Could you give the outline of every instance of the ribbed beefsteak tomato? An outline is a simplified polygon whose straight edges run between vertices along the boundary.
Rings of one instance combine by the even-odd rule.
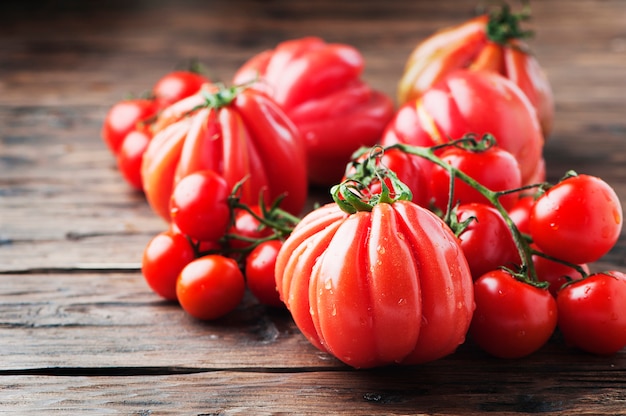
[[[262,52],[248,60],[236,73],[233,83],[237,85],[257,80],[254,87],[267,91],[282,107],[301,132],[306,144],[310,183],[318,185],[331,185],[340,181],[353,152],[362,146],[372,146],[378,142],[386,125],[393,116],[394,106],[392,99],[385,94],[370,87],[361,77],[364,67],[364,59],[358,50],[349,45],[325,42],[318,37],[306,37],[279,43],[275,49]]]
[[[393,364],[415,364],[433,360],[450,354],[463,342],[471,320],[474,304],[471,274],[458,240],[444,222],[431,212],[410,201],[399,200],[392,203],[378,203],[370,210],[347,214],[335,203],[322,206],[304,217],[285,242],[278,256],[275,271],[279,293],[300,329],[313,345],[353,367],[364,368]]]
[[[533,183],[544,173],[543,158],[543,150],[544,140],[535,111],[525,95],[513,82],[494,72],[488,71],[472,71],[461,69],[452,73],[418,98],[403,105],[389,124],[382,138],[382,144],[386,146],[399,143],[428,147],[460,138],[469,133],[473,133],[480,137],[487,133],[493,135],[498,145],[512,154],[519,162],[523,185]]]
[[[144,155],[142,166],[142,175],[146,197],[153,210],[166,220],[170,219],[170,198],[175,184],[188,174],[201,170],[212,170],[224,177],[231,189],[239,182],[246,179],[240,189],[241,202],[251,205],[258,204],[261,191],[269,203],[281,195],[287,194],[280,207],[291,213],[298,214],[306,203],[307,187],[305,150],[298,130],[274,101],[266,95],[253,89],[234,87],[228,89],[206,84],[198,93],[180,101],[163,110],[154,126],[155,134]]]
[[[529,33],[520,29],[519,22],[528,16],[524,13],[513,14],[505,4],[501,9],[476,17],[461,24],[438,31],[417,45],[409,57],[398,88],[398,101],[402,104],[415,99],[456,69],[465,68],[473,70],[488,70],[497,72],[514,82],[525,94],[537,111],[544,137],[548,137],[552,127],[554,115],[554,101],[552,89],[545,73],[523,39]]]

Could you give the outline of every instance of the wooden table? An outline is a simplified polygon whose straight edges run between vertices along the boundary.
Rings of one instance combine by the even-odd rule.
[[[462,22],[473,14],[473,1],[289,1],[285,0],[171,1],[117,0],[97,3],[72,0],[61,2],[2,2],[0,9],[0,414],[67,415],[108,414],[146,415],[177,414],[486,414],[626,414],[626,351],[611,357],[596,357],[567,348],[557,335],[542,351],[522,360],[491,359],[469,343],[452,356],[423,366],[357,371],[316,350],[301,336],[287,312],[269,310],[250,300],[220,322],[202,323],[190,318],[176,305],[162,301],[145,285],[140,270],[141,253],[148,240],[166,226],[149,209],[142,195],[131,190],[122,180],[98,133],[107,109],[128,92],[140,93],[183,60],[197,57],[217,80],[228,81],[238,66],[253,54],[287,39],[310,35],[358,46],[367,61],[366,80],[392,96],[407,56],[417,42],[438,28]],[[555,129],[545,148],[549,179],[554,180],[571,168],[606,179],[626,204],[626,0],[553,0],[533,3],[535,39],[530,43],[551,80],[556,98]],[[593,267],[625,269],[626,237],[623,233],[615,249]]]

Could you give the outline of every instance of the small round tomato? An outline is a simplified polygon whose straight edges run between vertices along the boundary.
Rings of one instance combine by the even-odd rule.
[[[244,249],[250,246],[253,242],[244,240],[249,239],[251,240],[264,238],[272,234],[273,230],[269,227],[264,226],[251,212],[245,209],[236,209],[234,216],[235,216],[234,223],[228,230],[228,234],[233,236],[228,242],[230,247],[236,249]],[[255,205],[248,208],[258,217],[262,217],[263,213],[260,206]]]
[[[245,288],[244,276],[235,260],[217,254],[201,257],[191,262],[181,271],[176,284],[176,291],[180,305],[188,313],[197,319],[206,320],[216,319],[225,315],[235,309],[243,299]]]
[[[543,346],[554,332],[557,322],[557,306],[556,301],[548,291],[518,280],[505,270],[496,270],[487,273],[480,277],[474,284],[475,301],[476,307],[470,328],[471,337],[483,350],[494,356],[502,358],[518,358],[526,356],[534,352]]]
[[[101,133],[102,138],[114,155],[117,155],[127,134],[136,129],[143,123],[156,116],[158,108],[154,100],[146,99],[129,99],[118,102],[110,108],[105,118]]]
[[[456,147],[449,148],[442,153],[440,157],[443,161],[458,169],[492,191],[505,191],[519,188],[522,184],[519,164],[513,155],[507,151],[497,146],[493,146],[483,151],[472,151]],[[450,174],[447,169],[437,165],[432,168],[430,190],[435,206],[443,211],[447,208],[449,197]],[[453,204],[475,202],[488,203],[487,199],[471,186],[457,178],[454,182]],[[499,201],[506,210],[514,206],[519,197],[519,193],[510,193],[500,196]]]
[[[192,238],[201,241],[217,241],[225,234],[230,223],[230,209],[228,201],[230,190],[226,181],[222,176],[209,169],[192,173],[183,178],[175,187],[170,202],[171,218],[180,230]]]
[[[533,255],[532,259],[538,280],[549,283],[549,292],[556,298],[558,292],[564,284],[572,280],[576,280],[582,277],[581,273],[574,268],[565,264],[551,260],[539,255]],[[581,267],[585,273],[589,273],[589,268],[586,264],[582,264]]]
[[[509,216],[516,226],[520,232],[525,234],[529,234],[529,223],[530,213],[534,204],[535,200],[534,195],[525,195],[520,197],[513,207],[507,212]]]
[[[145,151],[151,139],[151,135],[147,129],[137,129],[128,133],[121,146],[117,158],[118,168],[125,180],[133,187],[138,190],[143,190],[143,183],[141,175],[141,165]]]
[[[155,98],[160,108],[166,107],[182,99],[190,96],[199,91],[202,85],[211,81],[206,77],[197,72],[186,70],[179,70],[168,73],[156,82],[152,91]]]
[[[176,282],[181,270],[195,258],[195,253],[193,248],[188,239],[183,235],[179,233],[168,231],[160,233],[153,237],[144,250],[142,261],[142,273],[145,280],[153,291],[160,296],[169,300],[176,300]]]
[[[531,212],[529,223],[530,233],[534,242],[541,251],[553,257],[575,264],[590,263],[598,260],[612,249],[619,238],[623,222],[623,214],[620,201],[614,190],[603,180],[593,176],[582,174],[568,177],[549,189],[537,199]]]
[[[511,268],[520,263],[519,253],[511,232],[502,216],[494,207],[479,203],[461,204],[456,208],[457,218],[460,223],[474,217],[472,221],[459,236],[462,248],[468,262],[474,281],[487,272],[502,266]]]
[[[281,240],[270,240],[260,244],[251,251],[246,259],[245,274],[247,285],[254,296],[263,304],[278,307],[284,307],[284,304],[280,298],[277,288],[275,276],[275,266],[278,253],[283,244]]]
[[[626,275],[616,270],[604,273],[598,273],[576,281],[566,286],[558,293],[557,300],[559,316],[558,325],[566,343],[588,352],[603,355],[609,355],[621,350],[626,344],[626,315],[625,311],[626,299]]]

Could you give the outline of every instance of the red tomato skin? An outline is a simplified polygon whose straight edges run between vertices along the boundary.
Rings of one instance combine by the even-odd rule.
[[[582,275],[575,269],[565,264],[553,261],[539,255],[533,255],[532,259],[537,277],[539,281],[549,282],[549,292],[556,298],[559,291],[564,284],[572,280],[576,280],[581,279]],[[585,264],[581,264],[580,267],[587,273],[589,273],[589,267]]]
[[[306,162],[303,143],[296,128],[276,103],[265,95],[252,89],[245,89],[228,105],[217,109],[203,108],[189,112],[198,106],[205,105],[206,101],[202,92],[178,102],[163,111],[155,124],[155,135],[144,155],[142,166],[142,175],[146,197],[153,210],[166,220],[170,222],[169,200],[175,184],[187,174],[200,170],[213,170],[223,176],[231,189],[240,181],[247,178],[240,189],[241,202],[251,205],[258,204],[261,191],[269,204],[280,195],[287,194],[280,207],[293,214],[299,214],[305,204],[307,195]],[[216,91],[215,87],[207,86],[202,90],[211,93]]]
[[[519,163],[523,185],[528,184],[535,179],[541,164],[544,139],[533,107],[518,87],[509,80],[496,73],[485,71],[458,70],[449,74],[440,82],[433,86],[417,99],[406,103],[399,110],[389,124],[381,140],[383,146],[397,142],[422,146],[430,146],[445,143],[452,139],[458,139],[469,133],[474,133],[479,137],[487,133],[493,134],[499,146],[513,155]]]
[[[274,270],[278,253],[283,243],[279,240],[270,240],[260,244],[251,251],[246,258],[245,273],[247,286],[260,303],[268,306],[285,308],[277,289]]]
[[[139,191],[143,191],[143,184],[141,174],[141,167],[143,156],[151,139],[151,133],[146,129],[138,129],[128,133],[121,146],[117,158],[117,164],[119,170],[126,182]]]
[[[153,87],[152,92],[160,108],[164,108],[182,99],[197,93],[203,85],[210,82],[208,78],[201,74],[196,72],[185,70],[177,70],[169,73],[158,80]]]
[[[457,239],[443,222],[431,212],[411,202],[398,201],[392,204],[379,203],[370,211],[349,215],[340,210],[336,204],[328,204],[305,216],[285,242],[277,258],[276,277],[279,293],[301,331],[314,345],[357,369],[396,363],[411,364],[430,361],[452,353],[464,340],[474,307],[471,275]]]
[[[417,45],[408,58],[398,88],[398,101],[403,104],[421,96],[431,87],[457,69],[466,68],[472,70],[490,70],[505,76],[518,86],[536,109],[544,136],[548,137],[551,131],[554,117],[554,98],[550,84],[541,66],[533,54],[528,52],[528,46],[518,39],[512,39],[503,44],[497,43],[489,39],[486,29],[489,19],[486,14],[457,25],[446,28],[435,33]]]
[[[253,239],[260,239],[268,236],[272,234],[273,230],[269,227],[262,226],[261,222],[245,209],[236,209],[235,212],[234,224],[229,228],[228,233],[236,236]],[[229,240],[229,244],[231,248],[242,249],[249,247],[252,243],[234,238]],[[250,207],[249,207],[254,213],[261,218],[263,214],[260,206],[255,205]]]
[[[146,282],[155,293],[164,298],[170,300],[177,300],[176,289],[176,282],[179,274],[184,267],[195,259],[195,252],[188,239],[181,233],[169,231],[165,231],[160,233],[153,237],[144,250],[142,261],[142,273]]]
[[[203,170],[194,172],[183,178],[175,187],[170,202],[170,209],[172,221],[183,233],[196,240],[203,241],[217,241],[225,234],[230,223],[231,216],[228,198],[231,192],[225,179],[211,170]]]
[[[154,100],[146,99],[131,99],[121,101],[112,106],[107,113],[102,127],[101,134],[103,140],[114,155],[118,154],[125,138],[131,131],[141,127],[141,124],[156,116],[158,109]]]
[[[479,203],[461,204],[455,209],[460,223],[472,217],[476,218],[459,236],[461,247],[467,259],[474,281],[488,272],[502,266],[514,269],[515,265],[519,265],[521,260],[510,230],[501,214],[492,206]]]
[[[534,242],[541,251],[549,255],[574,264],[590,263],[598,260],[612,249],[620,235],[623,222],[623,213],[620,201],[614,190],[603,180],[593,176],[581,174],[567,178],[546,191],[533,205],[529,222],[530,233]]]
[[[503,270],[496,270],[487,273],[480,277],[474,284],[474,292],[476,307],[470,328],[470,335],[479,347],[491,355],[501,358],[519,358],[529,355],[542,347],[552,335],[556,327],[558,314],[556,301],[547,290],[538,288],[522,282],[514,278],[507,272]]]
[[[519,198],[513,206],[507,213],[519,231],[524,234],[530,234],[529,225],[529,220],[531,211],[535,201],[535,197],[532,195],[524,195]]]
[[[176,283],[176,292],[180,305],[189,315],[201,320],[213,320],[222,317],[236,308],[242,301],[245,291],[245,283],[243,275],[236,261],[218,254],[201,257],[191,262],[181,272]]]
[[[521,175],[518,162],[509,152],[498,147],[494,147],[480,152],[474,152],[454,147],[444,151],[440,156],[443,161],[463,172],[484,186],[493,191],[505,191],[519,188],[521,184]],[[447,170],[437,164],[432,169],[430,180],[430,192],[436,207],[445,212],[449,199],[449,190],[450,176]],[[476,202],[489,204],[488,200],[474,188],[459,179],[455,179],[454,185],[453,206],[458,202],[462,204]],[[509,193],[500,197],[499,201],[506,210],[511,209],[519,198],[519,193]]]
[[[363,58],[357,49],[348,45],[325,42],[315,36],[281,42],[272,50],[265,51],[252,58],[241,67],[235,75],[233,83],[237,85],[261,78],[253,87],[263,90],[273,97],[299,129],[305,142],[309,181],[315,185],[327,186],[339,182],[351,157],[352,153],[362,146],[372,146],[377,143],[386,125],[394,114],[394,103],[387,95],[373,89],[360,78],[365,65]]]
[[[564,337],[566,343],[590,353],[601,355],[611,355],[623,349],[626,344],[626,315],[625,311],[626,299],[626,276],[617,270],[604,273],[597,273],[566,286],[558,293],[557,300],[559,315],[558,326]]]

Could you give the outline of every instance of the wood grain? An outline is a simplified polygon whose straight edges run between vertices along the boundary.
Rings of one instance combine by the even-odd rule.
[[[287,312],[262,307],[250,297],[234,312],[218,322],[204,323],[190,318],[176,304],[164,302],[149,290],[140,273],[140,256],[148,240],[166,226],[149,209],[142,194],[130,190],[117,171],[115,162],[98,135],[108,107],[129,93],[140,94],[179,63],[196,57],[206,66],[214,80],[227,82],[247,58],[284,40],[310,35],[357,46],[366,60],[365,80],[393,97],[406,59],[416,43],[437,29],[464,21],[473,14],[475,3],[456,0],[442,2],[390,0],[386,1],[184,0],[81,2],[80,0],[1,2],[0,6],[0,413],[27,415],[295,414],[406,415],[559,414],[626,415],[626,351],[610,357],[596,357],[568,348],[558,334],[540,351],[522,360],[497,360],[479,351],[469,340],[448,358],[418,366],[355,371],[311,346],[296,328]],[[570,169],[603,177],[626,204],[626,0],[533,1],[532,48],[551,81],[557,102],[554,131],[544,147],[549,179],[555,180]],[[615,247],[594,269],[626,269],[626,230]],[[309,206],[328,199],[326,190],[312,190]]]

